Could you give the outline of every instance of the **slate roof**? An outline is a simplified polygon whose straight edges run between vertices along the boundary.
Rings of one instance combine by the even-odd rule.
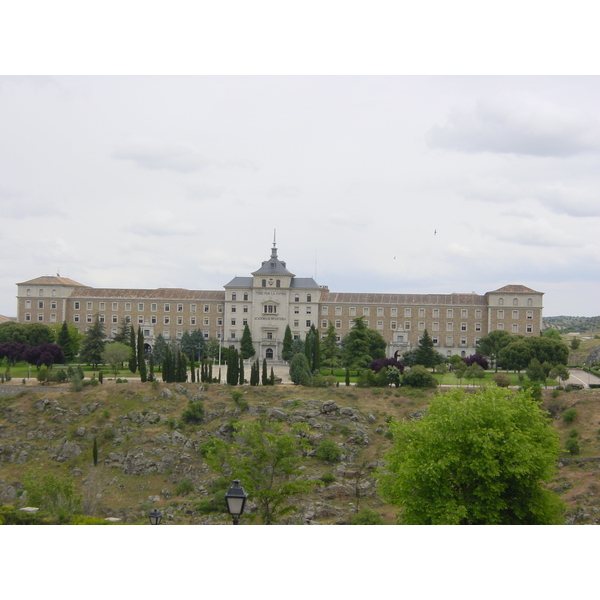
[[[286,268],[286,263],[278,259],[276,247],[274,243],[271,254],[271,258],[267,261],[263,261],[261,267],[256,271],[251,274],[253,275],[289,275],[293,277],[296,276]]]

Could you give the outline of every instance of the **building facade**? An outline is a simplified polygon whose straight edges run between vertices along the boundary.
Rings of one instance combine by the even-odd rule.
[[[280,361],[286,327],[289,325],[294,339],[303,339],[313,324],[322,336],[333,323],[339,341],[352,329],[354,319],[362,316],[367,326],[378,331],[387,342],[387,356],[413,349],[426,329],[429,333],[438,351],[449,357],[454,354],[465,356],[475,353],[476,342],[489,332],[500,329],[527,336],[540,335],[542,324],[543,294],[522,285],[508,285],[486,294],[376,294],[331,292],[312,278],[297,278],[278,257],[277,246],[273,244],[270,258],[248,277],[235,277],[220,291],[189,290],[176,288],[138,289],[93,288],[60,276],[44,276],[17,284],[17,321],[21,323],[73,323],[82,333],[98,318],[104,323],[107,339],[113,339],[124,322],[141,328],[146,342],[151,347],[159,333],[166,339],[180,339],[185,331],[201,330],[205,338],[221,340],[227,347],[239,348],[245,325],[249,326],[258,357]]]

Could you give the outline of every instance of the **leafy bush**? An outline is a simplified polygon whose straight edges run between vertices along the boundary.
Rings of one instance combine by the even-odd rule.
[[[73,477],[60,477],[51,472],[31,469],[23,477],[23,484],[26,491],[28,503],[41,509],[58,518],[59,522],[66,522],[71,515],[79,513],[81,509],[81,496],[76,494]]]
[[[244,394],[242,391],[238,390],[233,390],[231,393],[233,401],[237,404]]]
[[[335,387],[337,383],[337,380],[335,376],[325,376],[321,374],[317,373],[312,377],[311,386],[321,388],[331,387]]]
[[[378,373],[383,369],[392,366],[396,367],[401,373],[404,371],[404,365],[398,361],[392,358],[387,358],[385,359],[378,359],[374,360],[370,363],[369,368],[376,373]]]
[[[177,484],[175,492],[179,496],[184,496],[192,492],[194,488],[193,484],[189,480],[185,479]]]
[[[433,388],[437,387],[437,382],[434,376],[424,367],[420,365],[416,365],[403,374],[402,381],[403,385],[418,388]]]
[[[184,410],[181,416],[183,422],[187,423],[198,424],[203,422],[204,416],[203,404],[200,402],[192,402],[190,399],[188,406],[188,408]]]
[[[324,483],[323,484],[327,486],[336,481],[336,477],[331,473],[326,473],[320,477],[320,481]]]
[[[362,509],[352,516],[350,523],[352,525],[383,525],[384,523],[382,518],[380,514],[368,508]]]
[[[573,423],[576,419],[578,415],[578,414],[576,410],[577,409],[571,408],[564,412],[562,416],[562,420],[567,424],[569,424]]]
[[[329,439],[324,439],[317,445],[315,455],[317,458],[326,462],[334,462],[340,460],[342,452],[339,446],[333,440],[328,438]]]
[[[579,443],[576,438],[570,437],[569,437],[566,442],[565,447],[568,452],[572,455],[578,455],[580,452],[580,448]]]
[[[509,387],[511,380],[509,376],[503,373],[496,373],[493,377],[493,381],[495,382],[498,387]]]

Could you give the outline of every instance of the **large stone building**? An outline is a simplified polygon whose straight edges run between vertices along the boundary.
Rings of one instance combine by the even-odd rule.
[[[448,356],[455,354],[465,356],[474,353],[477,340],[491,331],[500,329],[527,336],[540,335],[542,323],[542,293],[521,285],[508,285],[486,294],[400,294],[334,293],[311,278],[296,277],[278,257],[277,247],[274,243],[270,258],[248,277],[236,277],[224,286],[224,291],[189,290],[176,288],[138,289],[92,288],[60,276],[44,276],[17,284],[17,320],[22,323],[37,322],[49,324],[67,321],[83,331],[93,323],[97,315],[104,324],[108,339],[113,338],[124,321],[141,327],[147,343],[151,347],[158,333],[167,339],[180,339],[185,331],[200,329],[205,337],[219,339],[228,346],[239,348],[244,326],[249,325],[258,357],[280,360],[286,326],[290,326],[294,338],[303,339],[313,324],[322,336],[332,322],[340,340],[351,330],[354,318],[363,317],[368,326],[380,332],[388,344],[387,356],[414,348],[426,328],[438,350]]]

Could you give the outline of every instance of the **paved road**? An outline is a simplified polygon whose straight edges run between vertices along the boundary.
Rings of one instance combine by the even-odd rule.
[[[589,384],[600,384],[600,378],[594,375],[584,371],[580,369],[569,369],[570,377],[566,383],[578,383],[582,384],[586,387],[589,387]]]

